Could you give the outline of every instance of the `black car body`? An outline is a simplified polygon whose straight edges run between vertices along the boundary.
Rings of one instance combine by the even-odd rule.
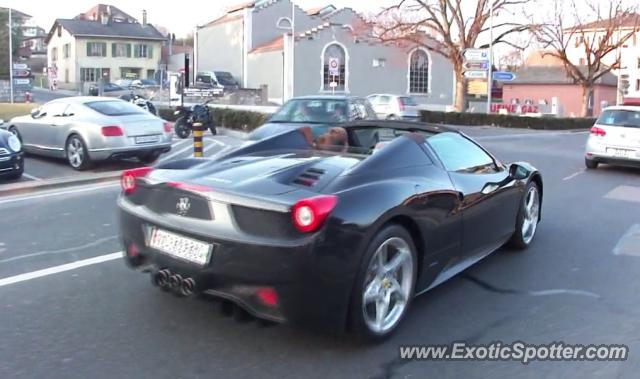
[[[0,178],[16,179],[21,177],[24,170],[24,153],[20,142],[17,136],[10,132],[0,129]]]
[[[286,102],[266,123],[255,130],[249,136],[249,141],[255,141],[270,137],[283,132],[302,127],[311,127],[315,138],[331,127],[357,120],[373,120],[377,119],[375,112],[367,99],[353,96],[328,96],[307,96],[294,98]],[[309,110],[308,116],[301,116],[298,112],[302,107]]]
[[[536,212],[533,227],[538,223],[542,191],[542,177],[536,169],[525,163],[504,165],[467,137],[453,130],[424,124],[382,121],[343,124],[349,135],[349,149],[337,151],[319,150],[313,146],[308,129],[296,129],[242,148],[216,160],[190,159],[166,163],[154,168],[124,173],[122,180],[124,191],[119,200],[119,214],[126,261],[131,267],[151,273],[155,283],[183,294],[201,291],[231,300],[260,318],[277,321],[318,325],[341,331],[359,313],[358,288],[373,287],[361,283],[363,269],[368,263],[371,246],[384,233],[396,233],[410,241],[413,279],[404,270],[402,281],[411,284],[408,299],[435,286],[489,254],[519,234],[523,203],[527,203],[529,188],[537,188],[540,196],[531,200]],[[166,240],[181,236],[210,246],[209,258],[197,264],[166,251],[155,249],[159,229]],[[378,280],[376,307],[384,291],[390,291],[390,277]],[[387,335],[388,330],[363,332],[374,337]],[[310,216],[300,209],[311,202]],[[398,257],[401,249],[383,253]],[[201,248],[191,244],[189,254]],[[397,297],[392,305],[401,304]],[[309,230],[303,226],[314,223]]]

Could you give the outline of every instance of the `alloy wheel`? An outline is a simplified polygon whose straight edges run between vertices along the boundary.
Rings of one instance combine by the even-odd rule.
[[[68,160],[71,166],[75,168],[80,167],[84,161],[84,149],[81,141],[77,138],[72,138],[69,142],[67,148],[67,152]]]
[[[540,207],[539,194],[536,186],[531,186],[525,197],[524,204],[524,216],[522,226],[522,233],[523,241],[528,245],[534,237],[539,219]]]

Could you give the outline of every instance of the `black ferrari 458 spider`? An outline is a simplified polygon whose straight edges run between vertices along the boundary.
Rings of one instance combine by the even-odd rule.
[[[300,323],[342,331],[346,328],[365,339],[380,339],[395,331],[408,310],[413,298],[455,275],[505,244],[522,250],[532,243],[540,218],[543,189],[541,173],[527,163],[502,164],[473,140],[455,130],[432,125],[391,121],[360,121],[332,128],[315,140],[309,127],[293,130],[250,144],[217,159],[186,159],[124,172],[121,179],[123,190],[118,202],[126,262],[132,267],[151,274],[153,284],[182,295],[206,293],[230,300],[259,318],[280,322]]]

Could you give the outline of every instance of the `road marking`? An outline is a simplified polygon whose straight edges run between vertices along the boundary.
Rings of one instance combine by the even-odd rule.
[[[585,169],[581,169],[581,170],[570,175],[564,178],[563,177],[563,181],[567,181],[572,179],[584,173],[585,171]]]
[[[22,175],[27,178],[33,180],[37,180],[35,181],[43,180],[40,178],[23,172],[23,174]]]
[[[640,257],[640,224],[633,224],[625,234],[619,241],[615,247],[613,251],[614,255],[626,255],[631,256]]]
[[[179,150],[161,158],[159,162],[164,162],[180,155],[191,149],[193,149],[193,146],[189,145]],[[227,145],[223,142],[215,140],[207,140],[214,143],[214,145],[221,146],[225,146]]]
[[[216,158],[221,156],[228,151],[234,148],[234,146],[227,146],[225,147],[219,151],[208,157],[209,158]]]
[[[46,255],[53,255],[58,254],[69,253],[75,251],[87,249],[98,246],[106,242],[117,239],[119,236],[110,236],[103,238],[97,239],[89,243],[79,246],[56,250],[48,250],[32,253],[15,256],[8,258],[0,260],[0,264],[6,263],[18,260],[26,259],[39,256]]]
[[[51,191],[37,194],[33,195],[20,195],[13,197],[5,199],[0,200],[0,204],[30,200],[46,197],[56,196],[70,194],[92,191],[104,189],[112,187],[117,187],[121,184],[117,183],[112,184],[74,188],[63,190]]]
[[[38,278],[52,275],[88,266],[123,258],[123,251],[113,253],[95,257],[44,269],[18,275],[1,279],[0,280],[0,287],[18,283]]]
[[[609,199],[640,203],[640,187],[628,186],[622,185],[615,188],[606,194],[603,198]]]

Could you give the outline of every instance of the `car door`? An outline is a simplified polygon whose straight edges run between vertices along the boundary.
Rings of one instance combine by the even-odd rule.
[[[433,150],[444,166],[461,198],[462,228],[462,255],[468,258],[486,254],[497,248],[509,238],[515,229],[516,218],[519,206],[520,190],[510,178],[508,169],[494,160],[487,152],[475,143],[461,134],[450,132],[435,135],[427,139],[428,144]]]
[[[60,116],[64,114],[64,112],[68,105],[67,103],[58,101],[45,104],[41,109],[40,113],[34,118],[32,118],[31,122],[20,130],[24,143],[35,149],[45,151],[51,148],[46,144],[52,132],[52,125],[57,122]]]
[[[68,129],[70,128],[76,117],[73,104],[65,104],[64,108],[60,107],[61,111],[58,110],[52,117],[51,123],[48,126],[46,131],[43,135],[42,146],[48,150],[58,152],[64,150],[65,146],[64,147]]]

